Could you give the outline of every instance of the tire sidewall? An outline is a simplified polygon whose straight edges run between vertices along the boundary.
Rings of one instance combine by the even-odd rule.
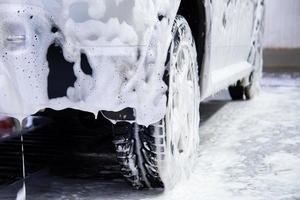
[[[161,178],[166,188],[170,187],[172,188],[180,179],[184,179],[188,177],[193,167],[195,162],[197,149],[199,142],[199,137],[198,132],[200,117],[199,113],[195,117],[195,121],[197,121],[197,130],[188,135],[188,145],[189,147],[183,156],[178,156],[177,152],[172,151],[172,145],[173,137],[177,137],[178,135],[174,136],[168,129],[168,123],[173,123],[168,121],[168,117],[170,106],[170,102],[172,99],[170,92],[168,93],[167,113],[163,123],[164,127],[165,135],[165,151],[164,160],[162,160],[159,167],[160,171]],[[199,109],[200,101],[200,92],[198,72],[197,57],[196,49],[194,40],[191,31],[187,22],[183,17],[177,16],[172,30],[173,38],[170,46],[169,55],[169,61],[167,67],[167,73],[169,73],[169,89],[172,83],[171,76],[175,69],[176,61],[182,48],[188,48],[191,55],[194,81],[196,82],[196,86],[193,88],[195,96],[194,103],[194,109]]]

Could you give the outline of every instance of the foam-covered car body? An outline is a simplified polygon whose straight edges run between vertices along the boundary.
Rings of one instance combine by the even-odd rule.
[[[147,125],[157,122],[164,117],[166,110],[166,96],[167,86],[163,80],[166,59],[171,39],[171,29],[180,5],[180,0],[31,0],[0,0],[0,113],[19,118],[30,115],[44,108],[52,108],[56,110],[71,108],[97,113],[101,111],[112,111],[117,112],[127,108],[133,108],[135,120],[138,124]],[[259,15],[258,10],[261,0],[203,0],[196,3],[205,7],[205,49],[202,53],[203,63],[199,63],[200,69],[201,95],[203,99],[224,88],[242,78],[249,76],[254,68],[248,61],[253,39],[255,22]],[[117,120],[126,119],[126,114]],[[55,54],[49,49],[56,50]]]
[[[0,51],[0,113],[20,118],[34,113],[43,108],[51,108],[56,109],[73,108],[96,113],[101,110],[118,111],[128,107],[135,109],[137,118],[141,124],[149,124],[163,117],[165,109],[165,100],[164,94],[166,88],[161,78],[165,68],[158,66],[164,66],[163,53],[167,47],[165,40],[169,38],[159,38],[160,33],[170,29],[179,4],[178,0],[157,1],[153,0],[146,1],[134,0],[57,0],[53,1],[43,0],[8,1],[0,1],[0,28],[1,32]],[[67,74],[54,83],[49,83],[51,72],[50,61],[59,64],[59,59],[64,59],[70,68]],[[64,58],[52,57],[52,61],[46,58],[51,57],[48,48],[52,45],[61,49]],[[91,69],[91,73],[85,73],[81,65],[83,58],[87,59]],[[70,77],[74,77],[72,83],[63,82]],[[55,84],[53,91],[49,91],[50,84]],[[152,115],[147,114],[151,109]]]

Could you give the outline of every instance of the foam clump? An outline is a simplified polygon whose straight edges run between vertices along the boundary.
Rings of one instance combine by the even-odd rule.
[[[52,108],[58,110],[68,108],[73,108],[95,113],[101,110],[118,111],[128,107],[134,108],[138,123],[146,125],[159,121],[165,115],[166,99],[165,94],[166,86],[162,80],[164,66],[169,40],[157,36],[171,31],[172,25],[168,19],[174,18],[179,1],[175,0],[167,0],[163,1],[151,0],[147,1],[141,0],[29,0],[0,0],[0,113],[18,118],[22,118],[32,114],[44,108]],[[48,89],[49,85],[48,78],[50,71],[47,55],[49,47],[54,44],[61,47],[63,56],[66,61],[73,64],[73,71],[76,78],[74,85],[67,88],[65,95],[55,98],[49,98]],[[82,54],[85,54],[92,71],[92,74],[86,74],[82,69],[81,63]],[[157,17],[162,12],[167,19],[159,21]]]

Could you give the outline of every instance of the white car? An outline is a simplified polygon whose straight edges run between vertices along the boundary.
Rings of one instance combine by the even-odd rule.
[[[199,105],[201,101],[228,87],[233,99],[252,99],[258,92],[262,69],[262,41],[264,6],[264,0],[93,0],[0,0],[0,113],[21,119],[45,108],[57,110],[71,108],[96,114],[100,111],[108,119],[114,123],[116,151],[124,176],[135,188],[152,187],[169,187],[182,178],[188,176],[194,162],[199,141]]]

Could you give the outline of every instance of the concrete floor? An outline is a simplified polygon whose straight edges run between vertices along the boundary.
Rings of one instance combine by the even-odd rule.
[[[197,166],[189,180],[182,180],[173,190],[162,192],[158,190],[150,190],[138,191],[132,190],[122,178],[105,176],[95,179],[74,179],[57,176],[50,176],[46,170],[33,175],[26,180],[27,200],[60,200],[85,199],[89,200],[102,199],[116,200],[121,199],[126,199],[199,200],[228,200],[236,199],[263,200],[300,200],[300,72],[299,68],[287,73],[266,73],[263,80],[263,89],[261,95],[253,101],[244,102],[240,101],[231,102],[226,92],[221,94],[209,101],[201,104],[202,121],[200,130],[201,142]],[[7,187],[0,189],[0,200],[16,199],[17,192],[23,184],[19,182]],[[113,165],[105,173],[115,173]]]

